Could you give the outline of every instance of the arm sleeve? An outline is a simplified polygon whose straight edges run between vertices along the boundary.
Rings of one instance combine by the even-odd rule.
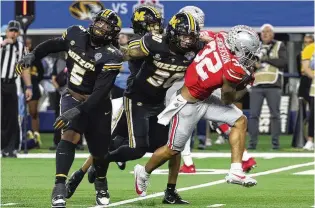
[[[102,70],[97,77],[94,88],[92,93],[86,101],[81,104],[77,107],[81,112],[88,113],[90,110],[95,108],[104,97],[108,95],[115,81],[116,77],[118,74],[122,66],[122,63],[113,63],[113,62],[104,65]]]
[[[67,51],[68,49],[68,44],[66,39],[60,38],[55,38],[46,41],[40,44],[34,49],[32,53],[35,55],[36,59],[41,59],[48,55],[48,54],[53,53],[64,51]]]
[[[285,46],[284,43],[281,43],[279,51],[279,58],[275,59],[268,59],[261,62],[263,62],[267,63],[276,67],[282,69],[286,68],[287,64],[287,51]]]

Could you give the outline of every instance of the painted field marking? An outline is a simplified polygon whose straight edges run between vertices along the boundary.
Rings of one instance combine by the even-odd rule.
[[[276,158],[314,158],[314,153],[291,153],[287,152],[289,153],[250,153],[251,156],[255,158],[263,158],[267,159]],[[206,158],[230,158],[232,154],[228,153],[216,153],[210,152],[206,153],[202,152],[196,152],[191,154],[192,157],[201,159]],[[27,154],[17,154],[18,158],[30,158],[34,159],[47,158],[55,158],[55,153],[31,153]],[[88,153],[77,153],[74,158],[82,158],[86,159],[89,155]],[[152,153],[148,153],[143,157],[147,158],[152,156]]]
[[[296,172],[298,173],[293,173],[293,175],[315,175],[315,170],[306,170],[308,171]]]
[[[0,207],[5,206],[11,206],[19,204],[17,203],[6,203],[4,204],[0,204]]]
[[[212,207],[210,208],[217,207],[222,207],[226,205],[224,204],[212,204],[214,205],[210,205],[206,207]]]
[[[310,163],[305,163],[279,168],[261,172],[253,174],[249,174],[249,176],[254,176],[252,177],[259,176],[268,175],[270,174],[277,173],[294,169],[308,166],[313,165],[315,164],[315,162],[308,162]],[[164,194],[164,192],[159,192],[157,193],[148,195],[144,197],[139,197],[131,199],[121,201],[113,203],[109,205],[105,206],[95,206],[89,208],[98,208],[113,207],[131,203],[148,199],[157,197],[165,195]],[[224,183],[226,183],[226,181],[222,179],[223,180],[219,180],[203,184],[177,189],[178,192],[181,192],[196,189],[213,186],[216,185]]]

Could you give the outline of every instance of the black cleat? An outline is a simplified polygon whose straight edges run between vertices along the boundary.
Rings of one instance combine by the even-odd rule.
[[[101,181],[97,179],[96,178],[94,185],[95,185],[96,195],[96,205],[108,205],[110,202],[110,196],[108,191],[107,180],[106,178],[105,181]]]
[[[116,162],[117,165],[120,170],[124,170],[126,167],[126,162]]]
[[[66,193],[66,189],[65,184],[61,183],[57,183],[59,184],[55,184],[54,189],[53,187],[51,206],[53,208],[66,208],[66,199],[65,197]]]
[[[68,199],[72,197],[70,196],[72,196],[79,185],[84,177],[85,173],[83,171],[79,170],[75,172],[71,175],[71,176],[67,183],[66,184],[66,198]]]
[[[87,172],[88,172],[88,179],[89,183],[94,183],[96,178],[96,171],[93,165],[91,166],[90,167]]]
[[[165,190],[165,193],[164,198],[162,202],[164,203],[162,204],[189,204],[189,202],[182,199],[179,195],[176,190],[172,191],[174,190]]]

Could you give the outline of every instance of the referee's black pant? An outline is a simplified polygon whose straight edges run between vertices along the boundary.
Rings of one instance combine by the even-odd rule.
[[[12,153],[18,145],[19,137],[20,137],[18,117],[18,100],[16,82],[13,80],[10,82],[6,83],[2,82],[1,89],[1,114],[2,112],[1,119],[1,148],[4,152],[8,153]]]

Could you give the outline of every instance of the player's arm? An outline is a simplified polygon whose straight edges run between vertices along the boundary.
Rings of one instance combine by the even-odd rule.
[[[62,37],[54,38],[43,42],[36,47],[35,48],[31,53],[29,53],[20,60],[16,65],[16,73],[20,75],[22,73],[23,69],[30,67],[37,60],[39,60],[43,58],[49,54],[64,51],[68,51],[69,47],[68,46],[68,42],[67,34],[71,28],[70,28],[65,32],[63,33]]]
[[[92,94],[88,98],[88,99],[79,105],[65,112],[57,118],[54,124],[54,129],[60,129],[64,128],[69,125],[71,121],[81,114],[85,114],[90,112],[91,110],[96,108],[104,97],[108,96],[112,88],[116,78],[122,66],[122,62],[111,61],[102,66],[102,71],[98,75],[94,87]]]
[[[147,56],[155,49],[152,48],[158,44],[162,43],[162,36],[160,35],[154,34],[148,34],[139,39],[133,40],[129,42],[128,47],[121,50],[123,52],[124,56],[124,61],[130,60],[133,59],[138,59],[143,58]]]
[[[231,82],[223,76],[223,84],[221,90],[221,100],[225,105],[229,105],[234,103],[236,99],[236,84]]]
[[[94,88],[92,93],[87,100],[78,106],[78,109],[83,113],[87,113],[91,110],[95,108],[104,97],[109,95],[110,91],[112,88],[115,81],[116,77],[119,73],[122,67],[122,62],[118,63],[116,62],[112,62],[109,64],[105,64],[103,67],[102,71],[97,77]]]

